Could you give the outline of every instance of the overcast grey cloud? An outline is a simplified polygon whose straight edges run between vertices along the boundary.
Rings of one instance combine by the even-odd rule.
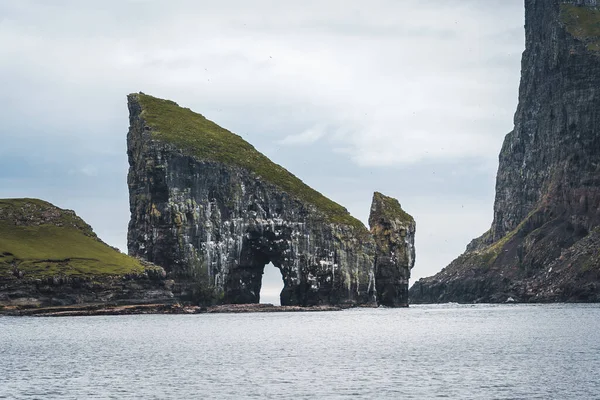
[[[351,1],[138,1],[15,1],[0,1],[0,109],[2,113],[0,159],[0,197],[41,197],[79,212],[109,244],[125,249],[128,214],[126,172],[127,93],[140,91],[179,102],[237,133],[312,186],[347,207],[355,215],[366,222],[373,190],[397,197],[417,221],[417,263],[413,272],[414,279],[435,273],[462,252],[467,242],[487,229],[491,221],[497,157],[504,135],[512,129],[512,118],[516,107],[521,53],[523,46],[523,2],[515,0]]]

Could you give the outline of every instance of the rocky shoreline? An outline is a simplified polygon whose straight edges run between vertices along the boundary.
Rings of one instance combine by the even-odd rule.
[[[6,307],[0,310],[0,315],[9,316],[65,317],[80,316],[121,315],[148,314],[196,314],[235,313],[284,312],[309,312],[340,311],[344,309],[343,307],[331,306],[314,306],[310,307],[290,306],[276,306],[272,304],[235,304],[219,305],[206,307],[187,305],[183,305],[178,303],[168,304],[161,303],[157,304],[109,305],[106,304],[80,305],[53,307],[28,308]]]

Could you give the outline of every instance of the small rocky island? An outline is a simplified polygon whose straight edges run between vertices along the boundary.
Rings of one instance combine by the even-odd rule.
[[[408,303],[408,283],[415,260],[415,220],[401,208],[397,200],[379,193],[374,193],[368,229],[344,208],[311,188],[285,169],[271,161],[243,139],[175,102],[137,93],[128,96],[130,124],[127,142],[130,167],[128,177],[131,217],[128,234],[129,256],[103,243],[88,225],[73,213],[38,199],[0,199],[0,311],[21,315],[105,315],[154,312],[170,313],[215,312],[322,311],[358,306],[406,307]],[[259,304],[263,270],[270,261],[281,271],[284,287],[280,296],[282,308]]]
[[[375,192],[370,219],[371,231],[349,214],[347,210],[308,186],[284,168],[274,163],[241,138],[200,115],[171,101],[138,93],[129,95],[130,126],[127,143],[130,167],[128,179],[131,215],[128,237],[129,253],[165,268],[168,277],[178,282],[193,282],[203,302],[233,304],[258,303],[264,266],[270,262],[281,271],[284,286],[280,297],[282,306],[353,305],[384,305],[392,307],[408,306],[408,281],[415,258],[414,244],[415,220],[403,211],[398,201]]]
[[[522,60],[522,74],[514,130],[506,136],[499,158],[493,223],[489,231],[471,242],[464,253],[435,276],[419,280],[410,289],[411,303],[455,302],[550,302],[561,301],[600,302],[600,3],[596,0],[525,0],[526,47]]]

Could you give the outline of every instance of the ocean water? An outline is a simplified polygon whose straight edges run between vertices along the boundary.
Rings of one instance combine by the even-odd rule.
[[[600,399],[600,305],[457,305],[413,306],[408,309],[354,309],[341,312],[195,315],[145,315],[100,317],[36,318],[0,317],[0,398],[21,399],[248,399],[435,399]]]

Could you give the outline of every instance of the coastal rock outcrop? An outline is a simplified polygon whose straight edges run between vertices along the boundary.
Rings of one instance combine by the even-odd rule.
[[[71,210],[64,210],[40,199],[0,199],[0,307],[11,307],[57,306],[86,303],[169,301],[175,296],[165,281],[166,272],[160,267],[128,256],[102,242],[88,225]]]
[[[466,252],[436,275],[416,282],[410,290],[411,302],[503,302],[510,298],[525,302],[568,301],[600,301],[600,7],[598,0],[525,0],[525,26],[526,48],[523,54],[518,107],[515,116],[515,129],[506,136],[499,158],[493,221],[490,230],[467,246]]]
[[[397,200],[376,192],[373,197],[369,221],[370,228],[376,244],[375,275],[377,294],[377,300],[380,305],[391,307],[407,306],[409,277],[415,262],[415,251],[414,242],[416,227],[414,219],[403,210]]]
[[[272,162],[240,137],[220,127],[202,116],[171,101],[137,93],[128,96],[130,123],[128,138],[130,208],[131,214],[128,236],[129,253],[162,266],[170,277],[178,281],[194,282],[197,298],[206,303],[258,303],[264,267],[270,262],[281,271],[284,287],[280,296],[281,304],[290,306],[337,305],[377,305],[376,260],[380,250],[376,240],[362,223],[350,215],[346,209],[312,189],[282,167]],[[390,280],[384,287],[393,287],[389,305],[406,305],[407,273],[385,272],[381,274]],[[403,225],[390,225],[390,229],[405,229]],[[380,271],[388,271],[382,258]],[[404,253],[392,246],[388,252]],[[414,261],[414,247],[408,251]],[[388,262],[399,267],[395,259]]]

